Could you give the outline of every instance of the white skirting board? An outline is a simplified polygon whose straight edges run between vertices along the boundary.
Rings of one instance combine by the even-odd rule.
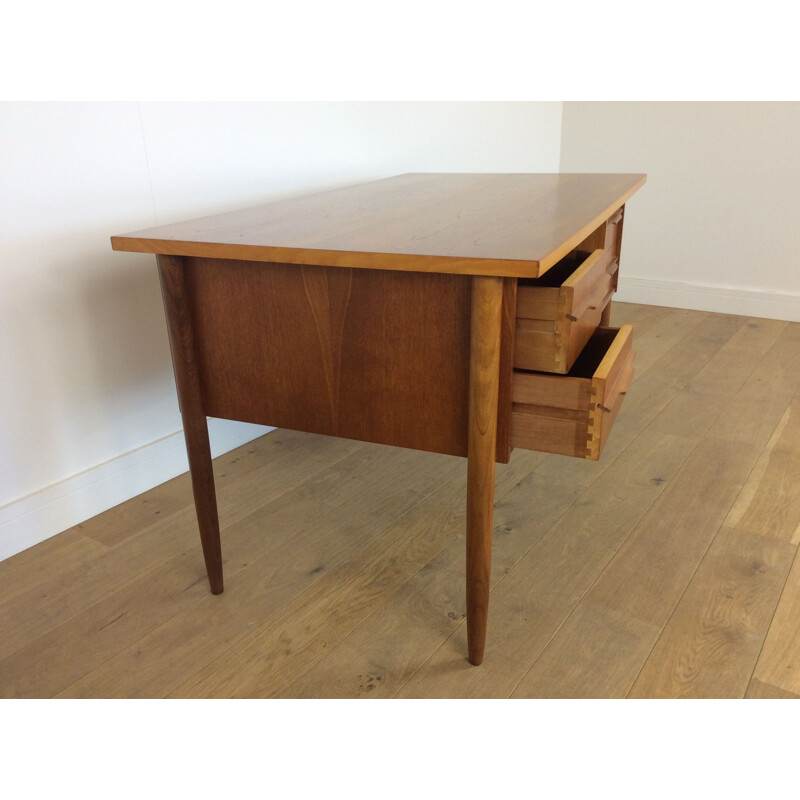
[[[183,432],[179,431],[163,438],[0,507],[0,560],[5,559],[187,471],[188,465]],[[209,419],[209,434],[213,458],[270,432],[275,428],[217,419]]]
[[[800,293],[776,293],[754,290],[638,278],[620,274],[619,291],[613,296],[617,301],[681,308],[687,309],[800,322]]]

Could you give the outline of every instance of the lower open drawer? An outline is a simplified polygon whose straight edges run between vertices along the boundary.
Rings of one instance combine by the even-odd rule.
[[[559,376],[545,373],[514,371],[512,388],[511,446],[595,460],[599,458],[632,379],[634,352],[632,348],[632,326],[626,325],[618,329],[598,327],[567,375]]]

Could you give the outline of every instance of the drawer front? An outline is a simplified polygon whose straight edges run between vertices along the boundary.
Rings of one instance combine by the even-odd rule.
[[[629,387],[633,373],[632,326],[626,325],[618,329],[600,327],[594,332],[572,370],[564,376],[514,371],[512,387],[511,446],[595,460],[600,456]]]
[[[603,311],[608,304],[616,287],[617,260],[610,251],[599,247],[590,253],[575,252],[571,254],[540,279],[518,281],[514,366],[518,369],[542,371],[564,374],[570,370],[584,346],[600,323]]]

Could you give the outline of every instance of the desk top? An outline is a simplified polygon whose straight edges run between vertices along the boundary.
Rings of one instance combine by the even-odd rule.
[[[286,263],[424,272],[535,277],[550,268],[624,204],[646,182],[645,174],[549,174],[411,173],[245,209],[111,237],[114,250],[174,255]]]

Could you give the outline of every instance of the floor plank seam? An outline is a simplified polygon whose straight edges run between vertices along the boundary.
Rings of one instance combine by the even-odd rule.
[[[661,490],[644,510],[636,523],[632,525],[630,529],[618,546],[614,548],[605,564],[582,593],[570,612],[562,620],[556,629],[536,656],[530,666],[517,683],[509,696],[512,696],[531,671],[562,628],[574,614],[589,592],[602,578],[613,562],[617,554],[624,546],[637,529],[642,520],[667,489],[673,483],[693,454],[701,444],[702,438],[695,445],[686,455],[672,477],[661,486]],[[628,448],[633,446],[638,436],[618,455],[618,459]]]
[[[6,674],[6,689],[24,697],[39,689],[42,697],[245,697],[505,697],[578,695],[626,697],[788,697],[795,677],[792,609],[797,599],[800,529],[791,473],[798,449],[794,423],[780,439],[792,403],[800,403],[800,371],[793,362],[800,327],[779,320],[632,306],[620,316],[641,326],[642,366],[632,380],[642,393],[599,467],[532,453],[496,473],[495,504],[512,492],[495,521],[495,580],[489,600],[512,613],[517,589],[527,593],[518,608],[541,608],[540,619],[505,620],[493,649],[491,621],[485,676],[459,659],[465,632],[457,570],[465,547],[458,523],[461,470],[435,462],[394,459],[364,443],[332,448],[290,433],[253,453],[220,456],[216,461],[223,553],[228,539],[231,585],[245,581],[225,609],[209,600],[202,556],[188,483],[132,499],[128,508],[91,524],[92,536],[74,529],[63,547],[45,547],[13,571],[16,602],[3,601],[10,637],[0,667]],[[639,610],[632,600],[659,590],[658,598]],[[360,506],[356,524],[345,527],[350,502]],[[364,669],[383,676],[383,684],[365,685]],[[543,568],[542,553],[552,555],[564,567]],[[559,591],[552,601],[538,598],[550,585]],[[397,653],[397,636],[412,636]],[[579,522],[584,511],[598,520]]]
[[[70,623],[90,608],[129,587],[149,572],[154,572],[167,563],[174,560],[175,556],[170,554],[164,556],[162,560],[153,563],[135,573],[126,574],[126,579],[114,585],[112,589],[99,597],[70,616],[59,620],[58,624],[14,650],[6,654],[4,658],[11,657],[61,626]],[[301,481],[293,485],[263,505],[259,509],[264,508],[288,492],[302,485],[312,478],[323,473],[354,453],[363,450],[365,446],[360,446],[338,458],[315,473],[305,475]],[[105,557],[111,557],[116,547],[122,547],[144,535],[152,526],[160,524],[178,514],[182,511],[178,509],[162,519],[156,520],[139,531],[116,545],[108,547]],[[197,562],[199,566],[199,572],[205,579],[201,548],[198,540],[192,546],[197,555]],[[234,525],[240,523],[245,517],[224,523],[220,520],[220,530],[221,536]],[[192,507],[191,502],[181,510]],[[165,619],[157,628],[167,623]],[[188,491],[191,499],[191,490],[189,486]],[[196,524],[193,516],[191,524]],[[224,551],[224,538],[223,540],[223,553]],[[217,458],[225,458],[224,455]],[[116,653],[109,658],[115,657]],[[98,664],[95,669],[102,665]],[[144,633],[142,638],[148,634]],[[267,436],[272,435],[271,431]],[[66,687],[63,691],[70,687]]]
[[[700,326],[707,317],[706,314],[695,321],[694,324],[688,327],[683,335],[655,361],[643,370],[637,370],[634,363],[634,374],[630,384],[633,385],[637,379],[646,375],[657,366],[662,359],[667,357],[672,351],[685,343],[694,333],[696,328]],[[636,333],[636,327],[634,323],[634,337]]]
[[[630,700],[630,694],[638,679],[651,657],[670,622],[676,610],[679,606],[699,569],[724,525],[724,521],[721,522],[707,546],[698,560],[673,606],[652,645],[630,685],[626,694],[626,698]]]
[[[325,658],[332,654],[336,649],[345,644],[350,635],[362,625],[367,623],[368,620],[379,612],[385,604],[389,602],[394,596],[401,592],[405,585],[416,578],[429,562],[422,565],[405,580],[401,583],[380,603],[366,615],[344,636],[329,650],[324,653],[301,673],[286,687],[287,691],[291,686],[301,682],[306,675],[311,670],[319,663],[321,659]],[[442,546],[433,557],[431,561],[437,557],[446,549],[463,536],[459,535],[455,535]],[[454,631],[458,628],[457,624]]]
[[[561,520],[585,493],[589,491],[590,486],[586,486],[572,501],[549,527],[545,529],[514,563],[508,572],[504,573],[490,589],[490,614],[491,612],[491,595],[521,561],[536,545],[542,539],[554,528],[558,525]],[[402,691],[425,666],[450,640],[465,623],[465,620],[460,620],[441,643],[431,651],[418,667],[397,689],[391,697],[395,698]],[[501,497],[515,488],[533,472],[533,469],[522,477],[514,486],[509,488]]]
[[[796,564],[800,564],[800,548],[796,548],[795,555],[787,572],[787,577],[782,587],[768,624],[765,630],[765,634],[761,642],[758,653],[754,661],[753,668],[750,674],[745,691],[745,697],[754,678],[759,665],[765,644],[770,632],[774,620],[786,590],[786,586],[788,582],[788,578]],[[791,691],[782,686],[776,687],[787,691]]]
[[[297,594],[288,599],[272,612],[258,622],[257,627],[269,624],[280,624],[283,620],[291,617],[292,610],[287,610],[286,606],[312,590],[326,576],[322,574]],[[455,478],[449,478],[444,480],[398,516],[389,521],[352,552],[356,552],[368,545],[404,516],[412,511],[440,489],[450,480]],[[198,675],[216,661],[224,662],[227,653],[223,653],[202,664],[196,671],[183,679],[179,685],[171,687],[167,694],[171,694],[192,683]],[[242,641],[253,634],[252,629],[244,632],[229,643],[228,650],[232,650]],[[248,564],[239,574],[259,563],[260,560],[269,556],[269,550]],[[316,659],[308,668],[312,668],[320,659]],[[330,566],[334,568],[348,559]],[[337,642],[335,646],[348,637],[345,636]],[[328,653],[323,653],[320,658],[324,657]]]

